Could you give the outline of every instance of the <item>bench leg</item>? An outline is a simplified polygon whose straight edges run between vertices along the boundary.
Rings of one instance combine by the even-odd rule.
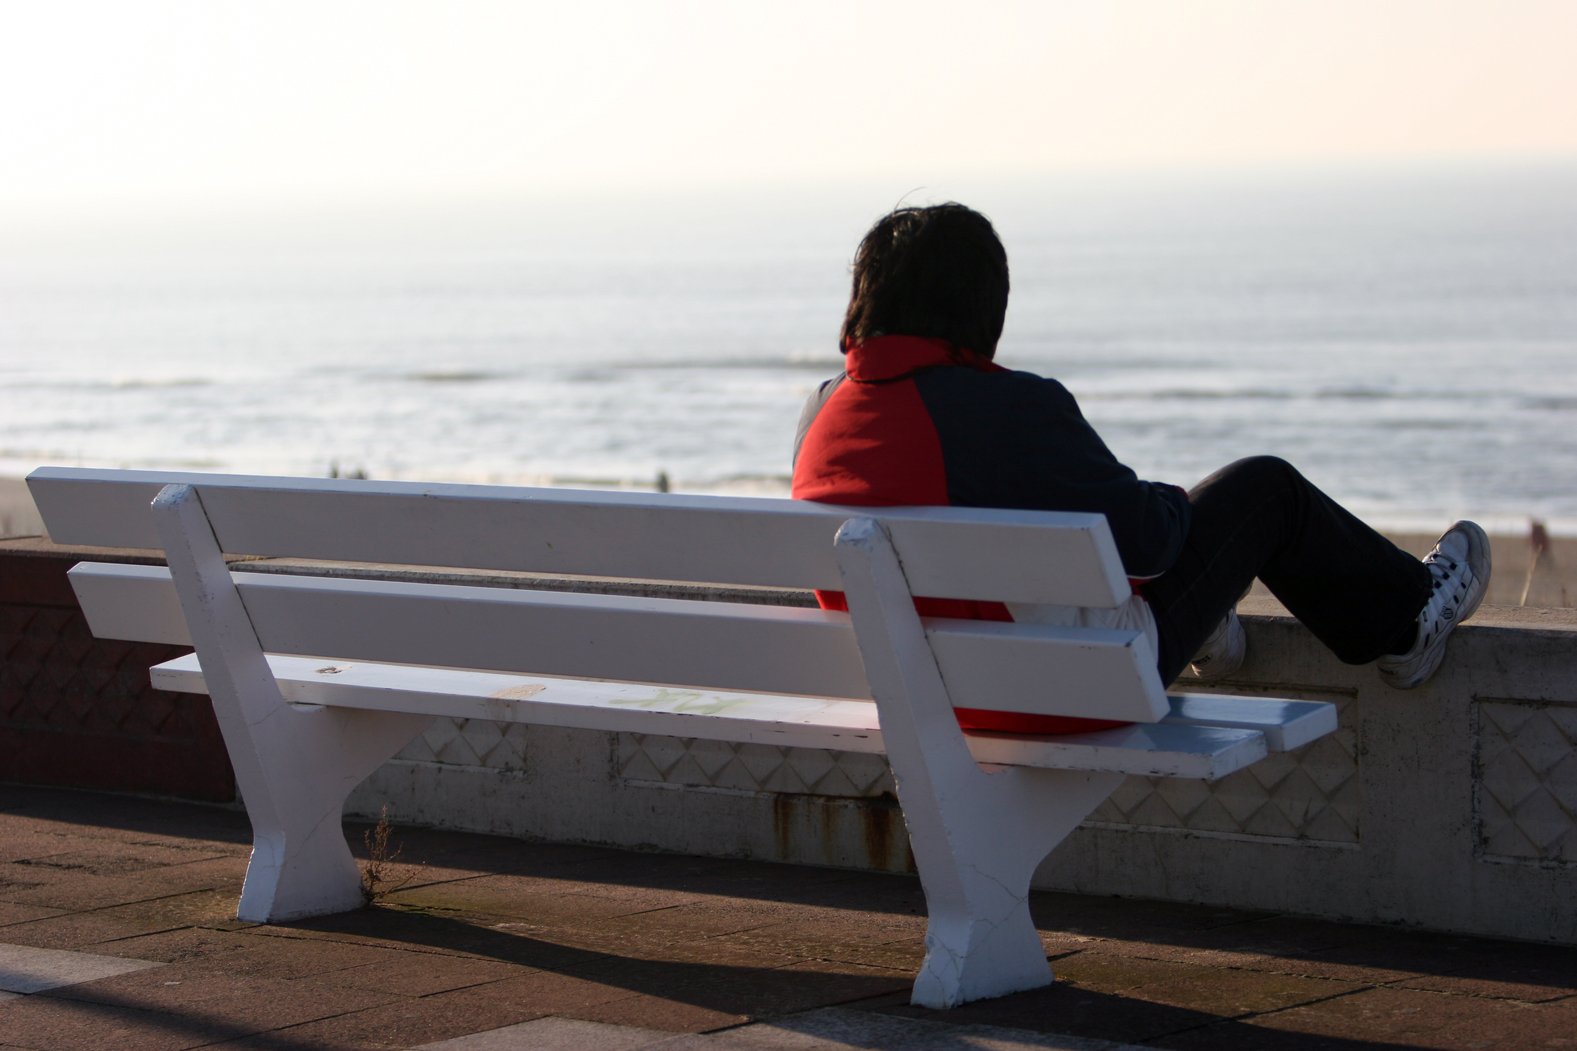
[[[885,530],[873,519],[850,519],[840,530],[836,543],[839,568],[867,677],[878,707],[883,738],[926,897],[929,916],[926,958],[914,987],[913,1002],[936,1009],[1050,984],[1053,976],[1028,909],[1029,883],[1037,866],[1122,780],[1122,774],[1021,768],[986,770],[974,761],[959,726],[900,565]]]
[[[924,778],[900,779],[899,792],[929,911],[925,959],[914,986],[913,1003],[938,1009],[1049,984],[1054,979],[1028,907],[1029,884],[1038,865],[1123,779],[1119,774],[1014,768],[991,774],[976,769],[941,793]]]
[[[431,723],[430,716],[293,706],[285,703],[194,489],[171,484],[152,502],[170,569],[254,834],[254,848],[236,915],[250,922],[278,922],[350,910],[365,905],[360,874],[344,837],[341,820],[344,802],[350,790]]]
[[[431,717],[338,709],[295,709],[283,702],[263,722],[235,731],[233,715],[220,719],[253,829],[254,845],[237,912],[239,920],[270,923],[353,910],[366,904],[360,871],[345,838],[342,823],[343,806],[349,792],[431,723]],[[221,699],[215,693],[216,712]]]

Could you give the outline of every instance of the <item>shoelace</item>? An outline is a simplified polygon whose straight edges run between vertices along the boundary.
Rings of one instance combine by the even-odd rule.
[[[1458,588],[1458,597],[1465,593],[1471,576],[1471,570],[1461,566],[1464,571],[1459,573],[1459,564],[1442,556],[1425,560],[1433,576],[1432,588],[1437,591],[1448,582],[1455,582]]]

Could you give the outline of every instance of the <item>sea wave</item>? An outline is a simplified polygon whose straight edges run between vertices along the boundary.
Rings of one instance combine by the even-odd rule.
[[[218,381],[211,377],[193,376],[159,377],[114,377],[108,378],[85,376],[43,376],[8,380],[5,386],[14,391],[71,392],[112,392],[201,388],[214,386]]]
[[[688,370],[727,371],[806,371],[832,375],[842,368],[841,357],[835,353],[813,357],[803,357],[795,355],[754,358],[743,357],[710,359],[700,358],[685,358],[654,360],[642,360],[634,359],[620,362],[612,366],[620,371],[639,372],[662,372]]]
[[[1577,410],[1577,396],[1542,396],[1538,397],[1524,397],[1519,403],[1519,407],[1535,411],[1570,411]]]
[[[437,384],[479,383],[510,378],[510,373],[484,370],[455,369],[453,370],[427,370],[407,373],[403,374],[401,378],[411,382]]]

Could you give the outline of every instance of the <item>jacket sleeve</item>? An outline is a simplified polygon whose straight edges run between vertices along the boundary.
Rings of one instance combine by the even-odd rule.
[[[825,404],[848,377],[845,372],[822,383],[817,390],[808,397],[802,409],[795,436],[791,466],[797,466],[798,459],[808,431]]]
[[[1142,480],[1116,458],[1084,417],[1072,395],[1058,381],[1006,370],[977,377],[992,390],[962,391],[955,385],[932,392],[933,414],[942,436],[950,492],[955,504],[1101,513],[1106,517],[1126,572],[1133,578],[1147,578],[1161,574],[1176,561],[1191,522],[1191,508],[1185,491],[1173,485]]]

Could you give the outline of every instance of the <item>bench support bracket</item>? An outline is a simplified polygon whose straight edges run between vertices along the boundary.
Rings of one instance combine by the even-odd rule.
[[[878,710],[884,739],[929,910],[926,957],[914,987],[912,1002],[936,1009],[1049,984],[1054,978],[1028,908],[1029,883],[1038,864],[1124,780],[1119,773],[1020,768],[983,769],[971,756],[920,621],[900,561],[883,527],[871,518],[849,520],[837,535],[837,553],[849,610]]]
[[[153,509],[177,591],[254,834],[254,846],[236,915],[247,922],[277,922],[345,911],[365,904],[361,876],[343,835],[342,812],[347,793],[431,723],[430,716],[345,709],[294,707],[284,701],[195,490],[188,485],[169,485],[153,501]]]

